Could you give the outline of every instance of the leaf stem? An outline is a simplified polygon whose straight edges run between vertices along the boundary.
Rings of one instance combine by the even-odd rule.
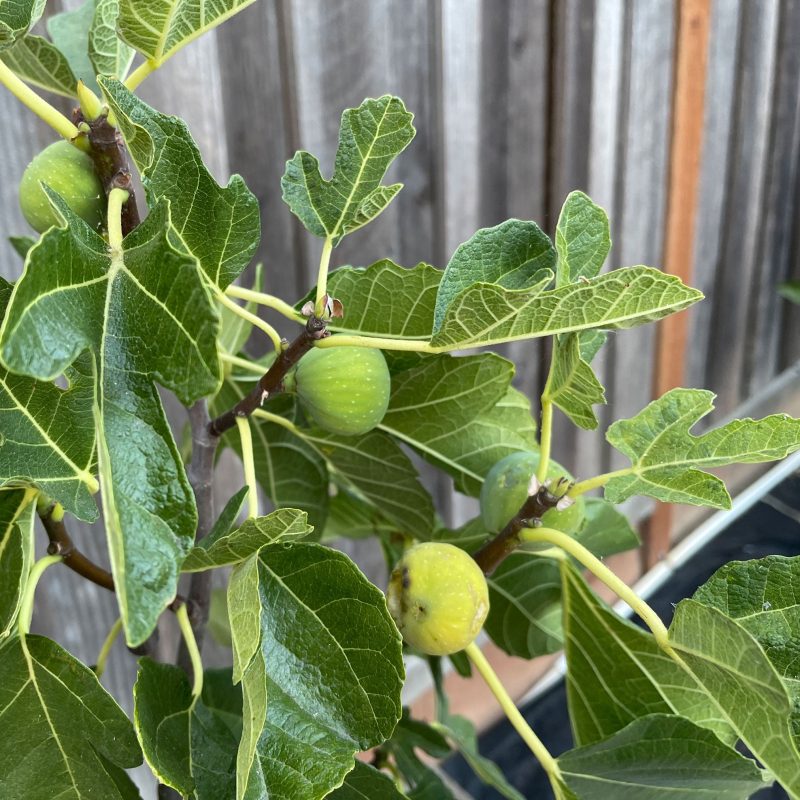
[[[576,483],[568,493],[568,496],[573,498],[592,490],[606,485],[608,481],[615,477],[619,477],[631,474],[633,471],[633,467],[629,467],[602,474],[586,480]]]
[[[357,335],[337,334],[320,341],[316,346],[324,348],[342,346],[350,346],[388,350],[407,351],[426,353],[440,353],[448,351],[447,347],[433,347],[428,340],[398,339]]]
[[[559,767],[556,760],[550,753],[523,717],[497,675],[476,643],[473,642],[465,648],[465,652],[476,668],[497,700],[509,721],[537,759],[552,781],[560,779],[561,775]]]
[[[184,642],[190,656],[193,675],[193,685],[192,694],[195,699],[201,695],[203,686],[203,668],[201,656],[189,618],[186,604],[181,604],[176,610],[176,617],[180,627]]]
[[[122,619],[120,616],[111,627],[107,636],[102,645],[98,655],[94,671],[99,680],[105,671],[108,658],[111,650],[122,628]]]
[[[317,316],[324,317],[325,307],[325,297],[327,293],[327,280],[330,260],[333,247],[332,237],[328,236],[324,241],[319,264],[315,308]]]
[[[252,434],[248,417],[236,416],[236,422],[240,436],[245,480],[248,490],[248,516],[253,519],[259,516],[258,488],[256,478]]]
[[[219,356],[222,361],[260,375],[264,373],[264,367],[241,357],[235,356],[223,351],[219,351]]]
[[[667,629],[654,610],[623,581],[585,547],[570,536],[558,530],[546,528],[524,529],[519,536],[523,542],[545,542],[559,547],[577,560],[634,610],[645,623],[662,649],[671,650],[668,640]]]
[[[128,199],[129,194],[126,190],[118,188],[113,188],[108,195],[107,224],[109,245],[111,249],[119,253],[122,249],[123,232],[122,229],[122,207]]]
[[[290,420],[279,415],[260,409],[258,409],[253,412],[253,416],[279,425],[301,437],[302,434],[298,427]]]
[[[554,372],[556,346],[556,342],[554,337],[548,376],[541,397],[541,418],[540,441],[540,459],[537,471],[537,479],[540,485],[544,484],[548,472],[552,440],[553,404],[549,394]]]
[[[224,293],[217,291],[217,297],[218,301],[237,315],[262,331],[269,337],[277,353],[280,353],[283,347],[283,343],[280,336],[274,327],[229,298]]]
[[[88,143],[75,124],[21,80],[6,64],[0,61],[0,82],[20,101],[64,138],[84,150],[88,149]]]
[[[141,64],[128,76],[124,83],[127,89],[133,91],[153,72],[157,69],[159,65],[148,59]]]
[[[35,592],[39,581],[45,570],[52,565],[61,561],[62,557],[59,555],[47,555],[35,562],[31,568],[28,576],[20,608],[17,624],[20,636],[25,637],[29,632],[32,618]]]
[[[273,309],[287,318],[296,322],[305,323],[305,317],[294,309],[290,304],[275,296],[242,287],[235,285],[229,285],[225,290],[226,294],[236,298],[252,302]]]

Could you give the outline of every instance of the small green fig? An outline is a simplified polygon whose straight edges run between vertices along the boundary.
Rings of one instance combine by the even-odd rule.
[[[20,185],[19,194],[20,207],[26,220],[37,232],[42,233],[60,221],[40,183],[44,183],[58,193],[72,210],[93,228],[98,228],[105,212],[106,200],[102,185],[95,172],[92,160],[89,155],[63,140],[48,146],[35,157],[24,171]]]
[[[518,512],[527,499],[531,478],[537,473],[541,455],[537,452],[518,452],[505,457],[495,464],[486,476],[481,490],[480,503],[482,518],[489,532],[499,532]],[[569,533],[579,532],[585,518],[584,498],[578,497],[573,504],[563,510],[551,509],[542,516],[542,525]],[[560,465],[551,459],[548,468],[547,475],[553,488],[560,477],[564,477],[570,482],[574,478]]]
[[[388,407],[391,380],[384,354],[378,349],[343,346],[339,347],[313,349],[301,358],[293,376],[294,388],[308,413],[319,426],[330,432],[343,435],[361,435],[371,430],[381,422]]]
[[[387,595],[388,608],[406,642],[415,649],[428,655],[448,655],[462,650],[473,641],[481,630],[489,610],[488,586],[484,574],[470,555],[450,543],[425,542],[409,548],[397,564],[391,575]]]

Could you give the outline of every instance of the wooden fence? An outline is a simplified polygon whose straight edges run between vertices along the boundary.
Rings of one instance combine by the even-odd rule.
[[[408,267],[424,260],[442,268],[455,247],[479,228],[513,217],[534,219],[551,233],[567,192],[580,187],[610,212],[614,244],[609,265],[663,265],[668,217],[686,209],[695,233],[670,257],[709,298],[688,312],[686,348],[658,348],[656,326],[615,334],[597,364],[609,398],[600,425],[643,408],[668,361],[676,359],[687,384],[717,391],[718,414],[726,414],[800,357],[800,309],[778,298],[776,286],[800,273],[800,0],[260,0],[215,32],[192,44],[143,85],[141,94],[158,109],[185,117],[215,175],[224,182],[232,171],[241,173],[261,202],[264,235],[259,257],[266,265],[267,290],[294,300],[313,283],[319,249],[282,204],[279,183],[286,159],[302,146],[331,168],[341,111],[368,96],[397,93],[416,115],[417,137],[393,167],[391,178],[406,185],[389,211],[334,251],[334,264],[366,265],[387,256]],[[115,614],[113,603],[62,570],[42,599],[59,631],[56,638],[90,661]],[[0,217],[5,233],[27,232],[16,204],[16,187],[25,164],[53,136],[3,91],[0,95],[3,146],[0,150]],[[562,419],[555,434],[555,457],[584,476],[615,467],[616,460],[597,435],[571,431]],[[543,345],[522,342],[504,349],[519,365],[515,384],[535,400],[542,384]],[[687,114],[698,126],[699,155],[674,149],[682,140],[674,111],[696,84],[706,87],[703,115]],[[695,31],[706,61],[676,70],[680,50]],[[22,265],[10,247],[1,246],[0,275],[17,278]],[[131,675],[122,653],[113,688],[123,697]],[[101,531],[78,533],[90,553],[104,549]],[[435,486],[441,508],[454,511],[448,482]],[[683,157],[684,178],[699,168],[697,193],[689,180],[673,180]],[[61,8],[74,8],[80,1],[63,0]]]

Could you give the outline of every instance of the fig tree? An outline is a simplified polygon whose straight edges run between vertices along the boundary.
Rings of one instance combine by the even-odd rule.
[[[537,473],[541,455],[537,452],[518,452],[505,457],[495,464],[486,476],[481,490],[480,503],[482,518],[489,532],[499,532],[515,516],[527,499],[531,478]],[[562,511],[553,508],[543,515],[542,522],[544,526],[570,533],[576,533],[582,525],[585,517],[584,500],[579,496],[572,505]],[[554,487],[559,478],[563,477],[570,481],[574,478],[560,465],[551,459],[548,467],[547,476]]]
[[[474,640],[480,631],[489,611],[488,587],[484,574],[470,555],[450,543],[425,542],[409,548],[397,564],[391,575],[387,595],[388,608],[406,642],[416,650],[429,655],[448,655],[462,650]]]
[[[361,435],[371,430],[381,422],[388,406],[390,391],[390,374],[383,353],[377,349],[343,346],[339,347],[312,350],[300,359],[293,377],[294,387],[305,409],[319,426],[330,432],[345,435]]]
[[[19,198],[21,209],[26,220],[39,234],[60,222],[40,182],[46,184],[60,195],[71,209],[93,228],[98,228],[105,212],[106,200],[102,185],[95,172],[92,160],[89,155],[63,140],[50,145],[40,152],[25,169],[20,185]]]

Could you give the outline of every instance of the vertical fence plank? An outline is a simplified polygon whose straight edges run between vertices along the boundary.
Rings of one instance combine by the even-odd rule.
[[[777,285],[787,279],[793,232],[800,218],[800,210],[796,204],[796,189],[800,172],[800,27],[800,1],[785,0],[780,4],[775,63],[775,81],[769,117],[765,122],[769,127],[769,139],[763,204],[754,221],[758,234],[757,254],[752,283],[749,289],[749,314],[746,324],[750,343],[745,348],[745,361],[744,365],[747,396],[757,391],[777,373],[780,355],[779,339],[783,312],[786,305],[777,292]]]
[[[666,199],[674,36],[674,18],[658,0],[643,0],[627,7],[629,15],[627,37],[629,52],[629,71],[625,87],[627,105],[620,128],[623,151],[621,159],[622,180],[618,192],[615,228],[618,245],[616,255],[620,266],[639,264],[661,265],[663,248]],[[654,333],[652,325],[629,330],[616,333],[611,344],[610,374],[611,412],[615,418],[632,416],[651,400]],[[620,466],[624,460],[619,454],[612,453],[612,467]]]
[[[689,346],[687,354],[687,386],[700,388],[707,387],[706,375],[715,303],[714,281],[719,261],[726,221],[726,196],[730,163],[729,155],[732,142],[731,127],[735,107],[736,69],[741,13],[740,0],[714,0],[712,7],[706,89],[709,100],[705,105],[704,127],[698,207],[693,248],[693,285],[706,294],[706,299],[689,310]]]
[[[778,0],[766,0],[758,4],[746,3],[742,5],[737,103],[733,119],[734,141],[730,156],[730,177],[727,188],[725,226],[713,291],[715,307],[712,318],[707,369],[708,384],[718,395],[716,417],[730,413],[743,398],[745,374],[745,350],[752,345],[747,325],[747,310],[760,256],[758,250],[761,207],[764,199],[768,144],[768,120],[772,101],[779,9]]]
[[[677,276],[685,283],[691,284],[693,268],[691,260],[694,225],[696,216],[701,148],[710,9],[710,0],[682,0],[679,4],[675,81],[672,105],[672,131],[670,149],[670,164],[664,257],[664,271]],[[654,395],[658,397],[684,383],[688,319],[686,314],[675,314],[658,323]],[[651,518],[646,541],[645,557],[648,567],[653,565],[668,552],[673,518],[673,505],[658,503]]]

